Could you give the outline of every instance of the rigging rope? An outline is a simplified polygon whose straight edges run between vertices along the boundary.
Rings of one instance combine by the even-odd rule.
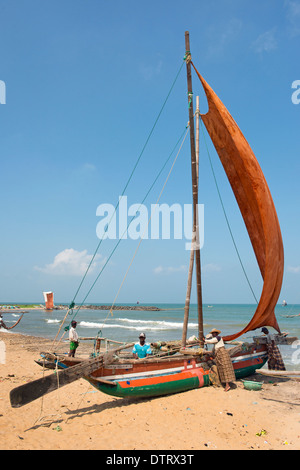
[[[136,249],[129,265],[120,286],[114,300],[109,312],[109,313],[104,321],[103,326],[108,316],[113,313],[112,312],[113,307],[115,304],[121,289],[124,283],[134,259],[148,229],[151,219],[157,208],[158,203],[161,197],[166,185],[173,170],[175,164],[180,153],[186,138],[189,131],[189,126],[187,126],[187,129],[184,137],[180,147],[177,153],[165,182],[159,195],[155,204],[153,212],[151,212],[147,225],[143,234]]]
[[[148,143],[151,137],[168,100],[183,67],[184,63],[187,59],[187,54],[183,57],[183,61],[175,77],[164,101],[159,112],[151,129],[143,147],[141,151],[130,175],[121,194],[121,198],[119,198],[113,213],[107,225],[106,231],[107,230],[119,206],[120,201],[124,195],[127,188],[140,161]],[[99,242],[93,255],[84,274],[82,279],[76,291],[72,301],[69,306],[65,317],[54,339],[53,346],[68,315],[73,315],[73,309],[75,306],[75,300],[91,267],[96,256],[102,243],[105,232],[103,235]],[[81,305],[81,306],[94,286],[99,277],[107,263],[105,265],[99,274]],[[110,258],[117,247],[117,246],[112,252]],[[75,315],[76,317],[78,310]]]
[[[126,183],[121,195],[122,196],[124,195],[127,188],[138,165],[140,161],[148,143],[152,135],[170,95],[176,83],[181,71],[184,64],[184,61],[183,61],[178,71],[167,95],[159,112],[151,129],[143,147],[140,153],[131,173]],[[93,262],[103,240],[103,236],[98,244],[94,254],[91,260],[81,281],[72,301],[69,308],[72,309],[75,305],[75,300],[77,296],[87,274]],[[110,220],[109,219],[107,230],[109,226],[111,221],[112,220],[119,205],[120,199],[119,199]]]
[[[80,305],[77,311],[74,316],[74,318],[75,318],[86,299],[95,285],[106,266],[111,258],[113,254],[123,238],[133,220],[134,220],[135,216],[134,215],[128,224],[127,227],[118,241],[115,247],[112,251],[94,282],[86,295]],[[151,185],[140,205],[139,208],[144,203],[149,194],[156,182],[175,150],[178,144],[182,137],[182,135],[181,135],[171,153],[162,167],[154,181]],[[138,208],[137,213],[139,210]],[[181,149],[182,145],[180,148]]]
[[[218,194],[222,208],[225,218],[230,234],[236,252],[243,271],[248,284],[255,300],[258,305],[258,301],[255,294],[248,277],[239,253],[239,251],[235,241],[227,215],[222,198],[217,181],[213,166],[212,161],[210,154],[205,137],[205,135],[203,127],[203,122],[200,115],[201,128],[202,132],[203,138],[207,152],[211,169]]]
[[[166,166],[181,141],[182,141],[174,162],[172,168],[180,152],[189,130],[189,123],[177,141],[171,152],[162,166],[160,170],[145,195],[139,207],[136,212],[138,212],[140,207],[141,207],[147,198]],[[76,317],[88,296],[94,287],[114,253],[119,245],[124,236],[127,232],[130,225],[135,218],[134,215],[129,222],[125,230],[113,249],[110,254],[95,280],[88,291],[78,308],[73,317],[73,319]],[[73,309],[74,305],[70,308],[69,308],[61,324],[57,334],[53,342],[52,347],[53,349],[57,338],[69,314],[73,314]],[[61,342],[64,335],[69,328],[70,327],[66,327],[65,331],[57,343]],[[170,172],[168,176],[169,179]]]

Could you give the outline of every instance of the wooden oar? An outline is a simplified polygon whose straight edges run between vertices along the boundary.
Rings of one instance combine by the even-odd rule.
[[[61,371],[57,371],[57,373],[38,379],[15,388],[10,393],[10,401],[12,408],[20,407],[29,403],[58,388],[73,382],[81,378],[89,375],[101,367],[110,360],[115,353],[123,349],[133,347],[134,343],[131,343],[124,346],[124,345],[109,351],[91,359],[85,360],[76,365]]]

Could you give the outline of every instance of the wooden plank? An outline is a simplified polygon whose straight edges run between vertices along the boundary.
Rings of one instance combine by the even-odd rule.
[[[290,345],[299,339],[296,337],[292,337],[280,335],[274,335],[274,340],[276,344],[286,345]],[[267,342],[267,337],[259,336],[254,336],[253,339],[256,343],[262,344],[266,344]]]
[[[119,362],[115,362],[117,363],[105,366],[106,369],[131,369],[133,368],[133,364],[119,364]]]
[[[117,383],[115,382],[100,378],[101,377],[92,377],[91,380],[91,382],[97,382],[112,386],[113,387],[117,385]]]
[[[280,377],[289,376],[300,376],[300,370],[298,371],[287,371],[269,370],[259,369],[255,371],[257,373],[269,376],[276,376]]]

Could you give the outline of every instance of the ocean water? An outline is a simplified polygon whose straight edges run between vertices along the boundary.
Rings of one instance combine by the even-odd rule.
[[[64,326],[68,326],[74,317],[78,323],[77,330],[79,337],[94,337],[98,334],[103,337],[117,341],[125,342],[137,341],[140,332],[145,332],[148,342],[177,340],[181,339],[184,309],[184,304],[150,304],[163,310],[156,311],[115,310],[112,315],[106,310],[80,309],[78,313],[75,308],[72,315],[68,315]],[[203,306],[204,328],[205,335],[213,328],[220,329],[222,335],[232,334],[243,329],[252,317],[256,309],[256,305],[234,304],[214,304]],[[20,322],[11,332],[54,339],[65,316],[67,310],[56,310],[50,311],[34,309],[36,310],[28,310]],[[280,346],[281,353],[288,370],[300,370],[300,316],[290,317],[288,315],[298,315],[300,311],[300,305],[286,306],[277,305],[275,313],[282,332],[288,332],[290,336],[295,336],[299,338],[299,344],[294,344],[290,346]],[[197,305],[191,305],[189,319],[188,337],[197,334]],[[4,320],[8,327],[15,322],[20,314],[13,311],[4,315]],[[249,332],[239,338],[241,340],[251,342],[253,335],[261,335],[260,328],[254,332]],[[274,332],[273,328],[269,328],[270,332]]]

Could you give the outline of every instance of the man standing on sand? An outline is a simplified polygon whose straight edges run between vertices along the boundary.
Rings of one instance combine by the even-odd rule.
[[[143,359],[144,358],[152,354],[152,351],[149,343],[145,343],[146,336],[145,333],[141,333],[139,336],[139,343],[136,343],[134,346],[133,351],[132,351],[135,358]]]
[[[78,339],[78,335],[76,331],[77,322],[73,320],[71,323],[71,327],[69,331],[70,349],[70,351],[68,355],[70,357],[75,357],[75,353],[77,348],[79,344]]]
[[[266,335],[267,339],[268,362],[268,369],[271,370],[282,370],[282,371],[286,370],[281,354],[278,347],[275,343],[274,338],[274,336],[270,334],[268,329],[264,326],[261,331]]]
[[[203,338],[206,344],[213,344],[213,348],[214,358],[218,371],[221,383],[225,383],[224,391],[227,392],[230,388],[230,382],[234,382],[236,379],[234,370],[231,359],[228,352],[225,348],[224,342],[220,335],[221,331],[214,328],[207,337]]]

